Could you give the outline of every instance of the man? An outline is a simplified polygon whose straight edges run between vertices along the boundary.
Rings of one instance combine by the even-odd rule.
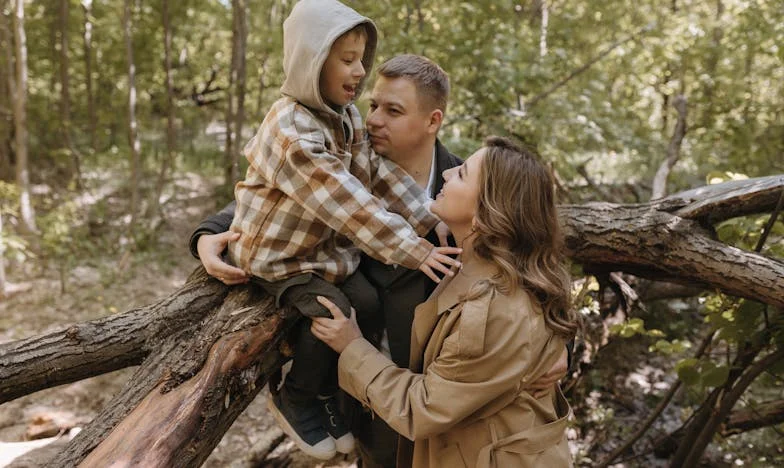
[[[366,124],[372,147],[379,154],[395,162],[432,196],[439,192],[444,182],[442,172],[462,164],[462,160],[449,152],[436,138],[446,112],[449,89],[448,75],[437,65],[424,57],[413,55],[400,55],[389,60],[378,68],[376,82],[371,94]],[[382,305],[384,323],[380,325],[386,332],[381,348],[388,347],[392,360],[399,366],[408,366],[411,328],[415,306],[427,299],[436,285],[421,272],[383,264],[364,255],[359,268],[377,289]],[[192,254],[201,260],[207,272],[229,285],[245,283],[248,279],[243,271],[223,262],[220,256],[229,240],[234,240],[235,234],[227,231],[233,217],[234,206],[230,204],[220,212],[201,223],[191,237],[190,246]],[[381,418],[374,418],[368,413],[363,413],[354,419],[352,430],[358,440],[362,467],[395,467],[397,435]],[[531,389],[551,387],[566,371],[566,352],[560,363],[550,371],[546,377],[532,385]],[[441,242],[432,231],[427,238],[435,245]]]

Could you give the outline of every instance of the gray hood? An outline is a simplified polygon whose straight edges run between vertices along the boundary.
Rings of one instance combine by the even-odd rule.
[[[283,65],[285,77],[281,90],[283,94],[291,97],[310,108],[335,113],[324,101],[319,90],[319,75],[333,43],[343,34],[359,24],[367,23],[368,38],[362,62],[366,72],[357,89],[356,96],[360,95],[367,79],[370,75],[377,45],[377,31],[373,22],[342,3],[334,0],[301,0],[295,6],[283,25],[284,37],[284,54]]]

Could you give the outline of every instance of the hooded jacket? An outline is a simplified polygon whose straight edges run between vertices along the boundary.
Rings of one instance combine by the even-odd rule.
[[[250,164],[245,179],[234,187],[237,206],[231,230],[241,234],[239,240],[228,245],[231,261],[248,273],[268,281],[280,281],[302,273],[312,272],[333,283],[340,283],[358,268],[361,250],[383,262],[418,269],[434,246],[422,237],[439,221],[427,209],[427,197],[411,177],[391,161],[380,157],[370,150],[359,112],[353,104],[335,110],[325,102],[319,90],[320,73],[335,40],[357,25],[366,24],[367,41],[362,62],[369,74],[375,54],[377,33],[373,23],[345,5],[333,0],[303,0],[296,4],[284,25],[284,81],[281,91],[284,96],[273,104],[256,134],[243,150]],[[359,96],[365,79],[356,90]]]

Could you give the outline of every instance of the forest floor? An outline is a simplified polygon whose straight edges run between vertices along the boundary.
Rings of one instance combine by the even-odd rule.
[[[188,238],[200,220],[216,211],[214,191],[218,181],[190,174],[177,175],[175,194],[166,203],[167,220],[144,248],[130,255],[124,254],[115,247],[128,242],[109,221],[90,228],[89,238],[80,241],[105,246],[93,249],[93,255],[70,260],[62,276],[57,262],[26,262],[7,272],[12,294],[0,303],[0,343],[49,332],[71,323],[88,320],[152,303],[176,290],[199,263],[188,252]],[[621,443],[647,414],[671,383],[672,359],[647,353],[647,342],[640,340],[615,340],[602,351],[603,359],[585,375],[580,390],[571,395],[582,403],[573,405],[582,424],[569,429],[571,447],[579,466],[592,466],[602,457],[589,447],[602,447],[601,453]],[[125,383],[133,369],[125,370],[38,392],[0,406],[0,466],[36,467],[51,459],[83,425],[90,421]],[[347,456],[319,464],[301,454],[280,432],[266,411],[266,388],[231,427],[204,466],[209,467],[356,467],[356,456]],[[708,455],[706,466],[741,466],[756,456],[723,453],[714,447]],[[127,193],[103,193],[105,218],[119,220],[127,199]],[[675,429],[684,416],[680,407],[672,405],[653,429],[660,434]],[[666,460],[657,459],[650,453],[615,466],[666,466]],[[748,466],[770,466],[762,460]]]

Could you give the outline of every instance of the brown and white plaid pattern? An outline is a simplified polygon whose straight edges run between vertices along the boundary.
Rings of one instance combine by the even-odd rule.
[[[229,245],[230,257],[235,264],[250,274],[271,281],[279,281],[303,272],[314,272],[328,281],[339,284],[358,268],[361,250],[386,263],[400,264],[410,269],[417,269],[434,246],[422,237],[439,222],[428,210],[429,199],[412,178],[394,163],[370,151],[358,110],[351,104],[342,117],[312,110],[285,96],[274,103],[254,138],[245,146],[245,154],[250,163],[245,180],[238,183],[235,189],[237,206],[231,230],[241,234],[240,240]]]

